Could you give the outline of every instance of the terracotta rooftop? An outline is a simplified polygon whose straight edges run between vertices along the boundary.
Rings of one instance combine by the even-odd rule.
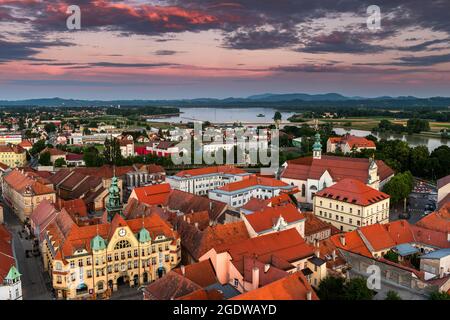
[[[26,150],[20,146],[18,145],[14,145],[11,144],[7,145],[0,145],[0,153],[13,153],[20,154],[26,152]]]
[[[175,300],[203,300],[201,301],[208,300],[225,300],[224,296],[222,292],[216,289],[200,289],[184,296],[178,298]]]
[[[9,271],[12,266],[15,266],[15,262],[13,250],[11,242],[12,236],[10,232],[6,228],[3,224],[0,224],[0,284],[2,284]]]
[[[264,208],[260,211],[255,212],[251,214],[245,215],[245,218],[251,226],[255,232],[259,233],[264,231],[269,230],[275,225],[281,216],[287,224],[298,222],[305,219],[305,217],[293,204],[288,204],[283,206],[269,207]]]
[[[447,202],[438,210],[424,217],[416,223],[417,226],[437,231],[444,232],[450,232],[450,202]]]
[[[30,173],[22,172],[18,170],[14,170],[6,174],[4,178],[4,182],[6,182],[10,187],[18,192],[18,193],[23,194],[27,191],[31,192],[36,195],[40,195],[54,193],[54,190],[38,181],[37,177],[33,177]]]
[[[233,298],[230,300],[307,300],[307,293],[311,292],[311,300],[319,300],[317,295],[301,272],[296,272],[292,274],[258,289],[247,292]]]
[[[151,283],[143,290],[144,296],[144,300],[171,300],[183,297],[194,292],[202,289],[202,287],[198,285],[189,279],[174,271],[171,271],[164,276]]]
[[[364,183],[366,183],[368,179],[368,171],[370,163],[370,159],[360,158],[340,157],[336,156],[322,155],[320,159],[313,159],[313,157],[304,157],[287,161],[287,166],[282,173],[280,177],[300,180],[315,179],[319,179],[325,171],[328,171],[335,182],[346,178],[351,178],[356,179]],[[394,174],[394,171],[381,160],[375,160],[378,167],[378,173],[381,181],[382,181]]]
[[[184,276],[195,283],[199,285],[200,287],[205,288],[213,284],[218,282],[213,265],[209,259],[203,261],[188,265],[184,266],[185,273]],[[178,274],[182,275],[182,268],[177,268],[172,270]]]
[[[217,253],[228,252],[232,258],[232,262],[242,275],[244,266],[243,263],[244,256],[255,256],[261,263],[269,263],[281,269],[286,270],[293,268],[292,263],[310,256],[314,254],[314,248],[305,242],[296,229],[288,229],[286,230],[256,237],[230,244],[226,243],[220,246],[213,247]]]
[[[331,229],[331,234],[337,233],[338,229],[333,226],[330,224],[320,219],[311,212],[304,212],[303,215],[304,215],[306,219],[305,224],[305,237],[324,231],[328,229]]]
[[[241,221],[225,224],[220,224],[213,226],[208,226],[205,230],[200,230],[193,225],[184,220],[182,217],[178,217],[174,223],[176,230],[180,233],[183,248],[197,261],[202,256],[211,249],[226,244],[230,244],[240,242],[250,238],[244,223],[245,222]]]
[[[365,206],[371,205],[378,202],[389,198],[389,195],[368,186],[364,183],[358,180],[354,179],[345,178],[335,184],[320,191],[315,194],[318,196],[345,202],[358,205]]]
[[[188,177],[205,175],[214,174],[247,174],[247,172],[241,169],[228,165],[224,165],[222,166],[214,166],[195,169],[188,170],[184,170],[177,173],[175,176],[180,177]]]
[[[51,148],[47,147],[41,151],[40,154],[46,153],[47,152],[52,156],[65,156],[66,154],[66,152],[58,149],[56,148]]]
[[[359,137],[352,135],[346,135],[342,137],[332,137],[328,140],[332,143],[344,143],[342,144],[348,143],[349,147],[351,148],[355,147],[356,148],[375,148],[376,146],[374,142],[363,137]]]

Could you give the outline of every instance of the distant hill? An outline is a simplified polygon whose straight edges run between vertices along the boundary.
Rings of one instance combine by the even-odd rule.
[[[12,101],[0,100],[0,106],[7,106],[11,107],[20,106],[47,107],[76,107],[101,106],[105,107],[114,106],[144,106],[167,107],[222,107],[226,108],[253,107],[273,107],[294,110],[301,107],[313,107],[317,106],[326,107],[374,107],[378,108],[399,107],[427,107],[450,108],[450,98],[441,97],[419,98],[411,96],[396,97],[384,96],[375,98],[355,97],[349,97],[336,93],[314,94],[298,93],[282,94],[264,93],[266,94],[253,95],[246,98],[232,98],[220,99],[208,98],[188,99],[166,100],[112,100],[108,101],[96,100],[64,99],[56,97],[52,98],[33,99]]]

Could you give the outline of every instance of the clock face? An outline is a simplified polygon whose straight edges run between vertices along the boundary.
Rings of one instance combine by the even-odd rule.
[[[119,235],[120,237],[124,237],[126,234],[126,230],[124,229],[120,229],[119,231]]]

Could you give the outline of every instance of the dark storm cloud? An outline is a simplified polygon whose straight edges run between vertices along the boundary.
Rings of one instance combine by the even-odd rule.
[[[71,44],[66,42],[59,41],[49,42],[12,42],[0,39],[0,63],[19,60],[26,60],[41,61],[41,59],[35,58],[33,56],[40,52],[43,49],[51,47],[66,46],[71,46]],[[48,59],[43,59],[46,61]]]
[[[291,46],[298,44],[298,39],[295,32],[291,30],[256,30],[248,29],[246,30],[240,30],[232,34],[225,37],[225,42],[224,46],[228,48],[253,50],[281,48]]]
[[[21,16],[30,16],[28,23],[36,31],[42,33],[58,31],[66,32],[67,6],[73,4],[81,6],[83,30],[107,30],[116,31],[125,37],[131,34],[164,36],[187,31],[196,32],[206,30],[219,30],[224,32],[224,47],[232,49],[267,49],[291,47],[302,52],[317,53],[335,52],[340,53],[376,53],[392,49],[372,43],[373,41],[386,39],[408,28],[429,29],[450,34],[450,1],[434,0],[387,0],[377,0],[376,4],[381,7],[383,31],[374,33],[369,37],[365,23],[339,33],[333,32],[324,35],[319,26],[311,30],[306,36],[297,30],[299,25],[307,26],[319,18],[339,19],[341,14],[350,14],[365,19],[367,6],[374,4],[372,0],[285,0],[281,1],[243,0],[233,0],[229,2],[222,2],[215,0],[166,0],[165,5],[135,4],[125,1],[88,0],[22,1],[0,1],[0,16],[6,21],[22,18],[13,16],[12,8],[20,9]],[[411,47],[411,52],[416,52],[422,49],[428,50],[431,43]],[[156,41],[170,41],[162,38]]]
[[[155,50],[155,55],[163,56],[167,56],[174,55],[178,53],[178,51],[170,50],[157,50],[156,52]]]

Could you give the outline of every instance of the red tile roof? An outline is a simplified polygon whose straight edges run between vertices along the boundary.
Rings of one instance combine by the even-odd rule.
[[[321,159],[313,159],[313,157],[304,157],[287,161],[287,166],[281,174],[281,178],[298,179],[296,180],[319,179],[327,170],[336,182],[345,178],[351,178],[356,179],[364,183],[368,180],[368,170],[370,162],[370,159],[344,157],[322,155]],[[381,160],[375,160],[378,167],[378,173],[381,181],[382,181],[394,174],[394,171]]]
[[[197,229],[194,225],[188,223],[179,216],[174,223],[176,230],[180,233],[182,246],[196,261],[198,259],[211,249],[227,244],[231,244],[244,241],[250,238],[244,223],[245,222],[241,221],[225,224],[220,224],[213,226],[208,226],[206,229],[202,230]]]
[[[180,297],[175,300],[224,300],[224,296],[223,293],[216,289],[207,290],[205,289],[200,289],[181,297]]]
[[[288,224],[298,222],[305,219],[305,217],[293,204],[288,204],[283,206],[267,207],[260,211],[255,212],[251,214],[245,215],[245,218],[251,226],[255,232],[259,233],[263,231],[270,230],[277,222],[281,216]]]
[[[296,272],[277,281],[271,283],[261,288],[244,293],[233,298],[230,300],[306,300],[308,291],[311,293],[311,300],[319,300],[317,295],[301,272]]]
[[[7,145],[0,145],[0,153],[8,153],[12,152],[18,154],[24,153],[27,151],[19,145],[15,145],[9,144]]]
[[[13,250],[11,242],[12,236],[10,232],[6,228],[3,224],[0,224],[0,284],[2,284],[9,271],[12,266],[15,266],[15,262]]]
[[[338,229],[333,226],[330,224],[320,219],[311,212],[306,212],[302,214],[304,215],[306,219],[305,224],[305,237],[321,232],[326,230],[331,229],[331,234],[333,234]]]
[[[139,201],[145,203],[149,205],[162,205],[166,203],[170,194],[171,188],[169,183],[163,183],[165,184],[160,184],[141,187],[135,188],[133,191]]]
[[[220,246],[214,247],[217,253],[228,252],[232,258],[232,262],[241,273],[243,273],[243,262],[244,256],[256,256],[259,261],[263,263],[274,263],[274,257],[280,265],[275,264],[275,266],[285,270],[293,268],[292,263],[310,256],[314,255],[314,248],[305,242],[296,229],[290,229],[252,238],[232,244],[226,243]]]
[[[389,198],[389,195],[368,186],[364,183],[358,180],[346,178],[329,187],[326,188],[316,193],[316,196],[318,196],[346,202],[363,206],[367,206],[375,203]]]
[[[450,232],[450,202],[447,202],[442,208],[437,211],[430,214],[424,217],[416,223],[417,226],[425,228],[442,232]]]
[[[65,156],[66,154],[66,152],[58,149],[56,148],[52,148],[46,147],[45,149],[40,152],[40,154],[46,153],[47,152],[52,156]]]
[[[188,170],[184,170],[177,173],[176,176],[181,177],[185,177],[196,176],[212,174],[246,174],[247,172],[241,169],[228,165],[224,165],[222,166],[214,166],[195,169]]]
[[[164,276],[151,283],[143,290],[144,296],[144,300],[171,300],[180,298],[185,296],[194,292],[202,289],[202,287],[198,285],[189,279],[174,271],[171,271]]]
[[[4,177],[4,181],[13,189],[17,191],[18,193],[23,194],[26,190],[30,190],[36,195],[40,195],[54,193],[54,190],[47,186],[39,182],[37,178],[32,176],[29,172],[23,173],[18,170],[13,170]]]
[[[213,265],[209,259],[203,261],[188,265],[184,267],[185,272],[184,276],[189,279],[203,288],[207,287],[218,282]],[[177,268],[172,270],[178,274],[182,275],[182,268]]]

